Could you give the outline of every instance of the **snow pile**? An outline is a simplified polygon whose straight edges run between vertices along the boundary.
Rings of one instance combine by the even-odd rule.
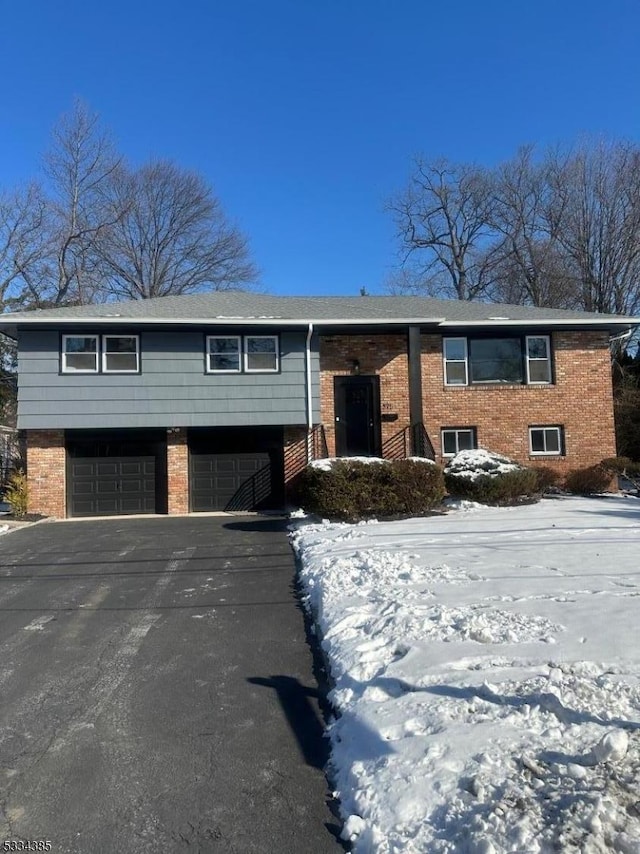
[[[602,499],[564,498],[525,507],[481,508],[434,517],[362,526],[319,524],[300,526],[291,537],[302,564],[301,576],[307,603],[318,620],[334,683],[331,699],[340,716],[331,726],[332,771],[345,821],[344,834],[361,854],[440,852],[479,854],[570,852],[633,854],[640,852],[640,651],[637,646],[640,579],[637,556],[640,543],[640,501],[623,497]]]
[[[376,457],[352,456],[354,457],[330,457],[311,461],[308,466],[324,471],[330,471],[336,463],[347,462],[354,462],[366,464],[379,463],[386,463],[390,461]]]
[[[393,462],[393,460],[375,457],[355,456],[349,457],[331,457],[314,460],[309,463],[309,466],[324,471],[330,471],[333,466],[337,463],[345,462],[347,463],[354,462],[366,464],[379,463],[387,464]],[[434,461],[430,459],[421,457],[409,457],[408,459],[413,462],[419,462],[431,465],[435,465]]]
[[[482,449],[461,451],[452,458],[445,467],[445,473],[474,480],[483,475],[495,476],[509,472],[520,470],[522,467],[508,458]]]

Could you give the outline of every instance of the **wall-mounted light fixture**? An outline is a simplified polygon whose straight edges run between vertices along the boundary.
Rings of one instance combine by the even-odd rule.
[[[358,359],[353,359],[351,365],[352,363],[352,370],[353,374],[358,375],[359,375],[360,371],[360,363]]]

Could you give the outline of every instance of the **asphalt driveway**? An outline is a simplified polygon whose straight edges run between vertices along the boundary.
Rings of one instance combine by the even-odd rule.
[[[45,523],[0,537],[0,839],[51,840],[51,852],[279,852],[341,852],[322,769],[326,756],[311,657],[294,591],[294,564],[282,521],[257,517],[193,517],[187,518]]]

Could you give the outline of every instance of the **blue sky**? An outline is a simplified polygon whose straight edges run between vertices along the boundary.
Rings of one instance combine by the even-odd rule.
[[[0,1],[0,59],[2,66],[0,109],[0,186],[7,187],[35,175],[53,123],[80,95],[113,132],[121,151],[136,164],[150,157],[168,157],[208,178],[228,213],[247,234],[266,289],[276,294],[357,294],[362,286],[372,293],[379,291],[396,261],[393,223],[383,209],[385,199],[405,185],[415,153],[491,165],[513,154],[520,144],[569,142],[586,132],[640,140],[640,4],[635,0],[537,0],[532,4],[508,0],[460,0],[455,4],[413,0],[225,0],[182,0],[112,0],[102,3],[42,0]]]

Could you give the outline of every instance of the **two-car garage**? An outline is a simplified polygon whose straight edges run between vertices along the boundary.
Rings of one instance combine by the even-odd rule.
[[[93,432],[89,439],[83,431],[66,431],[67,466],[67,511],[69,516],[89,516],[166,513],[168,504],[167,445],[165,430],[108,431]],[[194,512],[219,511],[250,511],[280,508],[284,498],[283,453],[283,428],[240,428],[195,428],[187,433],[188,455],[189,509]]]

